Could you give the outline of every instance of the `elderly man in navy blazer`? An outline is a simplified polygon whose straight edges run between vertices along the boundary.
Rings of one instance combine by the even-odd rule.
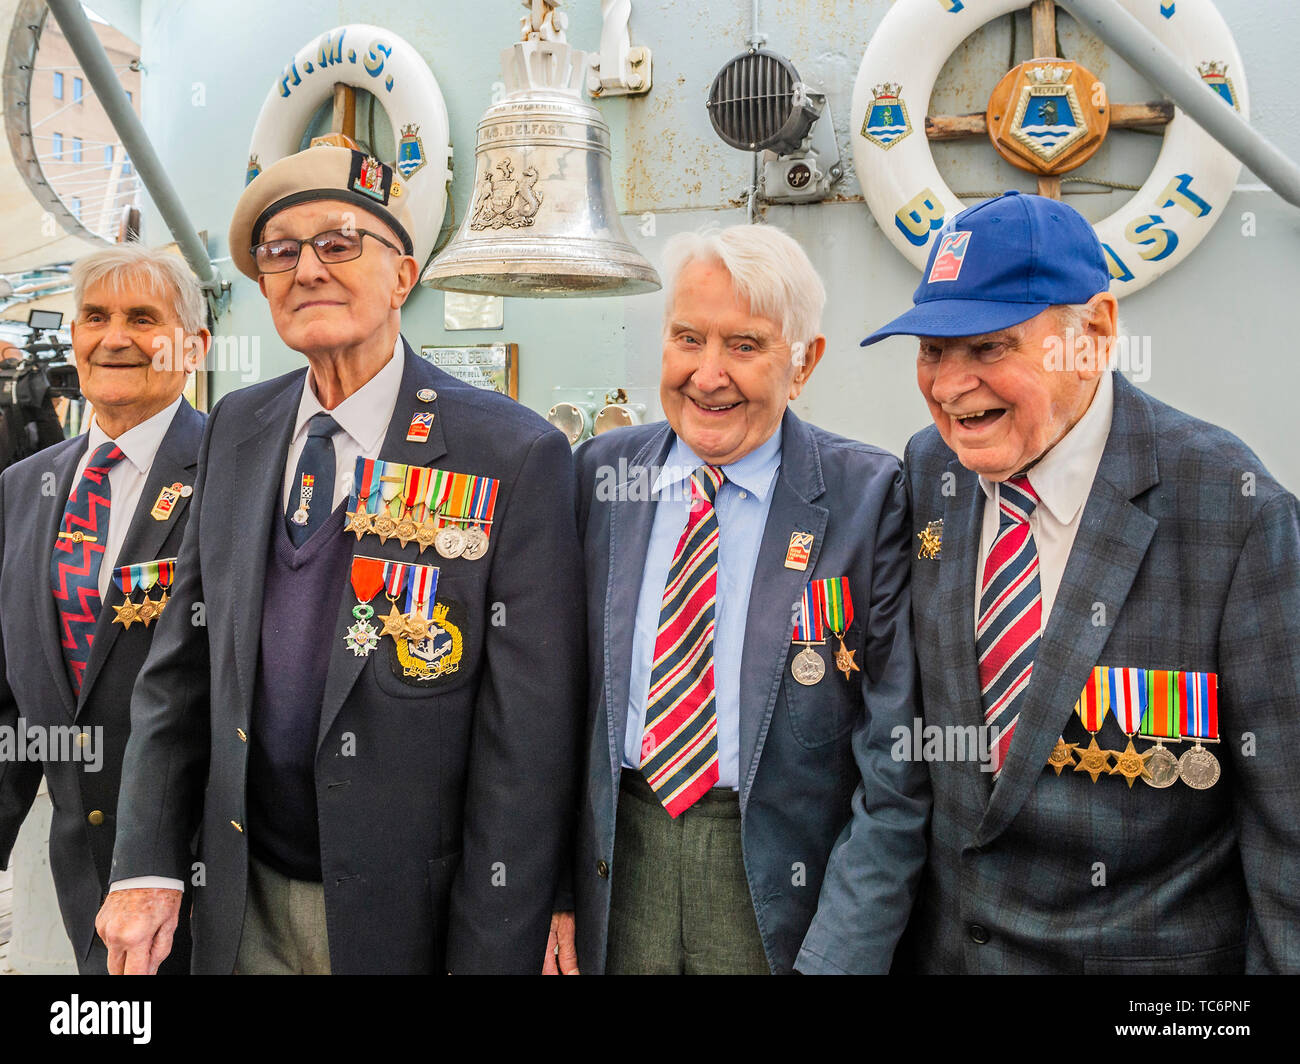
[[[400,334],[400,309],[417,281],[407,191],[391,168],[351,147],[320,145],[278,161],[247,185],[232,220],[229,245],[238,268],[257,280],[283,342],[306,357],[307,367],[227,396],[213,410],[204,440],[193,518],[182,552],[173,602],[135,693],[111,892],[99,919],[113,972],[151,971],[166,950],[191,835],[200,831],[194,914],[194,970],[199,973],[409,973],[533,971],[544,948],[573,799],[576,740],[583,682],[582,571],[575,525],[571,454],[563,435],[510,398],[464,384],[415,355]]]
[[[1110,368],[1117,326],[1106,261],[1092,226],[1070,206],[1035,196],[1009,193],[957,214],[937,238],[912,309],[864,341],[893,334],[918,335],[917,377],[935,423],[913,437],[904,456],[914,515],[912,602],[928,732],[983,734],[977,756],[930,759],[935,803],[930,857],[906,952],[922,972],[1190,974],[1300,971],[1300,795],[1293,763],[1300,741],[1300,525],[1296,501],[1238,438],[1146,395]],[[1180,353],[1161,348],[1162,369],[1175,365]]]
[[[0,726],[16,740],[7,750],[0,735],[0,865],[5,863],[44,774],[53,804],[49,855],[64,922],[82,974],[105,974],[108,957],[94,930],[95,916],[109,886],[109,868],[118,824],[117,799],[130,722],[131,691],[158,629],[154,621],[166,598],[190,509],[204,419],[182,396],[188,374],[202,363],[209,341],[203,292],[183,261],[168,252],[128,244],[92,252],[75,263],[71,273],[77,310],[70,329],[81,391],[94,411],[87,433],[37,453],[0,476]],[[188,974],[190,957],[188,926],[183,926],[164,974]]]
[[[608,432],[579,451],[579,517],[587,572],[590,707],[573,885],[575,914],[557,912],[546,970],[638,973],[884,972],[910,910],[924,855],[929,796],[922,767],[893,759],[891,731],[917,715],[915,669],[908,623],[908,515],[900,462],[888,453],[807,425],[788,409],[822,358],[826,339],[818,333],[825,289],[796,241],[770,226],[739,226],[708,235],[679,235],[667,247],[670,270],[660,393],[668,422]]]

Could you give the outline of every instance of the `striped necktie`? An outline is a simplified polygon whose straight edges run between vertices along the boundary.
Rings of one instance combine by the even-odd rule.
[[[655,645],[643,735],[641,771],[671,817],[676,818],[717,783],[719,776],[713,656],[719,529],[714,500],[725,477],[721,469],[704,464],[693,472],[691,507],[668,572]]]
[[[1028,687],[1040,639],[1041,619],[1041,597],[1038,554],[1028,521],[1039,500],[1025,475],[1010,478],[998,486],[999,528],[984,566],[976,639],[982,697],[986,725],[997,725],[1000,733],[990,752],[995,781],[1000,773],[1017,724],[1023,697]]]
[[[51,586],[57,612],[61,647],[74,693],[79,694],[100,610],[99,577],[108,529],[111,500],[109,471],[123,459],[125,453],[110,440],[99,446],[91,457],[80,479],[69,495],[51,558]]]

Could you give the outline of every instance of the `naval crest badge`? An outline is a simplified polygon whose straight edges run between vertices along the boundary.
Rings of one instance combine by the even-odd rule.
[[[1045,175],[1056,175],[1077,167],[1099,150],[1109,128],[1110,116],[1101,80],[1077,62],[1055,59],[1022,62],[1005,75],[991,93],[985,116],[989,138],[1002,157],[1022,169]]]
[[[396,661],[405,680],[417,684],[428,683],[458,672],[463,652],[463,637],[460,629],[448,619],[449,607],[445,604],[435,604],[425,638],[417,640],[404,637],[396,640]]]
[[[1198,72],[1207,85],[1236,110],[1240,110],[1233,83],[1226,73],[1228,65],[1221,61],[1208,61],[1197,65]]]
[[[901,84],[888,82],[872,88],[873,100],[867,111],[860,135],[886,151],[913,132],[906,106],[901,97]]]
[[[378,159],[373,156],[363,156],[358,151],[354,156],[350,185],[352,189],[386,205],[389,194],[385,179],[384,168]]]
[[[419,124],[411,124],[402,127],[402,135],[398,144],[398,151],[395,167],[407,181],[417,172],[426,165],[427,161],[419,134]]]

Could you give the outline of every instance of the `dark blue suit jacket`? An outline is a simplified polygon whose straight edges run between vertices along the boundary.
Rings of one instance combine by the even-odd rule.
[[[1111,430],[1039,649],[1019,721],[996,791],[975,762],[931,763],[935,802],[930,857],[907,952],[924,972],[1189,974],[1300,970],[1300,789],[1294,763],[1300,744],[1300,525],[1296,498],[1273,480],[1257,457],[1234,436],[1147,396],[1116,374]],[[1218,673],[1221,780],[1202,792],[1177,781],[1166,789],[1065,770],[1059,779],[1045,764],[1058,737],[1088,743],[1072,710],[1094,665]],[[975,578],[985,494],[931,426],[912,438],[905,457],[916,535],[936,518],[944,520],[940,558],[913,558],[912,601],[927,724],[966,726],[983,722],[973,629]],[[1112,718],[1098,736],[1100,747],[1123,750],[1125,738]]]
[[[463,383],[414,355],[407,347],[399,396],[379,455],[383,459],[499,478],[500,486],[488,553],[480,560],[450,559],[370,536],[353,543],[357,554],[440,566],[436,599],[462,638],[460,668],[431,682],[406,676],[387,637],[369,657],[356,657],[343,645],[356,600],[346,585],[333,617],[303,619],[331,630],[315,768],[322,866],[331,966],[334,973],[537,972],[543,958],[560,859],[567,846],[583,680],[582,571],[574,522],[572,460],[564,437],[525,406]],[[126,754],[113,878],[186,875],[185,843],[197,828],[206,881],[194,891],[194,972],[230,973],[235,965],[247,895],[246,776],[262,614],[262,583],[273,520],[283,520],[282,486],[289,441],[306,374],[301,370],[225,396],[213,411],[205,433],[191,523],[178,566],[178,583],[132,702],[133,735]],[[413,412],[435,412],[427,443],[405,441]],[[425,387],[438,393],[433,404],[416,400]]]
[[[890,759],[891,729],[918,714],[908,611],[909,521],[899,460],[882,450],[826,433],[786,411],[782,426],[782,458],[761,543],[750,600],[741,670],[740,757],[742,844],[751,897],[770,966],[775,971],[844,972],[885,972],[908,916],[924,858],[929,795],[923,768]],[[579,515],[587,576],[589,675],[586,779],[579,815],[574,881],[579,965],[587,974],[604,971],[612,878],[619,874],[614,836],[636,607],[656,504],[642,492],[655,478],[637,471],[663,464],[674,438],[666,423],[606,432],[578,451]],[[810,579],[848,576],[856,616],[846,638],[863,670],[847,682],[822,647],[828,673],[816,686],[802,687],[789,672],[799,646],[792,644],[792,609]],[[790,536],[795,529],[815,534],[807,571],[784,567]]]
[[[50,838],[51,864],[64,921],[83,974],[106,974],[106,954],[94,931],[94,920],[109,886],[109,869],[117,827],[116,811],[123,755],[130,726],[131,692],[159,625],[132,624],[129,630],[111,621],[124,596],[111,582],[102,606],[81,691],[74,697],[63,658],[50,582],[50,554],[86,442],[85,434],[40,452],[6,470],[0,480],[0,704],[0,724],[12,727],[20,716],[30,725],[103,728],[102,769],[88,773],[83,763],[65,761],[0,763],[0,864],[7,865],[15,838],[36,794],[43,768],[54,810]],[[190,497],[179,497],[165,522],[149,516],[160,489],[178,482],[193,486],[205,417],[182,401],[158,449],[117,559],[104,558],[105,567],[177,556],[190,509]],[[188,927],[179,928],[174,957],[163,971],[189,970]]]

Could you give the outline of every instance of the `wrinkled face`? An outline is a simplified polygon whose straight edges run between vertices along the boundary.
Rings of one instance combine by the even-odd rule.
[[[917,380],[939,432],[964,467],[1000,482],[1032,465],[1069,431],[1088,408],[1100,371],[1095,362],[1081,359],[1074,368],[1053,357],[1061,331],[1056,312],[1048,309],[1028,321],[998,332],[962,338],[919,337]]]
[[[114,422],[120,431],[138,424],[166,407],[182,393],[189,372],[202,362],[210,336],[206,329],[195,335],[185,334],[170,298],[128,276],[117,286],[104,282],[88,287],[70,330],[81,390],[102,421]]]
[[[291,348],[305,354],[339,351],[356,347],[375,335],[402,305],[411,288],[399,267],[407,257],[368,236],[363,236],[361,257],[343,263],[322,264],[311,245],[304,244],[296,268],[282,273],[264,274],[258,279],[280,338]],[[368,230],[377,233],[400,249],[401,240],[381,219],[363,209],[341,201],[322,200],[296,204],[271,216],[257,239],[259,243],[288,237],[308,241],[320,233],[333,229]]]
[[[825,338],[817,336],[796,365],[778,323],[755,315],[734,291],[731,276],[719,263],[699,260],[688,263],[679,275],[665,330],[660,391],[661,402],[671,427],[701,459],[718,466],[734,462],[766,441],[778,429],[788,402],[799,395],[822,353]]]

